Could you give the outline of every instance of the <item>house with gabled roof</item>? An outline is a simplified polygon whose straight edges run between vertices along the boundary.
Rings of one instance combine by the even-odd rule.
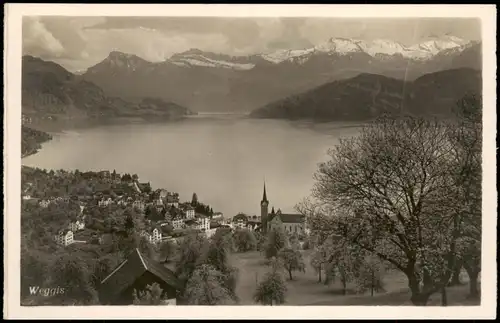
[[[133,305],[133,294],[134,290],[141,291],[145,290],[147,286],[157,282],[163,291],[162,297],[168,300],[170,304],[175,304],[177,299],[178,292],[182,289],[181,283],[173,272],[158,262],[148,258],[137,249],[134,249],[123,262],[119,265],[106,277],[102,280],[98,289],[99,299],[102,305]]]

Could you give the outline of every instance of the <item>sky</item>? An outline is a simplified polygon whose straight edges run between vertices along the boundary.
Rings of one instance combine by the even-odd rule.
[[[364,40],[381,39],[389,39],[410,45],[436,37],[440,37],[448,34],[468,40],[481,40],[480,20],[460,18],[414,18],[392,19],[342,18],[234,18],[210,17],[98,17],[26,16],[23,20],[23,32],[22,37],[23,55],[31,55],[56,62],[73,72],[85,69],[103,60],[114,50],[136,55],[150,61],[163,61],[172,55],[193,48],[232,55],[245,55],[270,52],[281,49],[299,49],[314,46],[332,37],[356,38]]]

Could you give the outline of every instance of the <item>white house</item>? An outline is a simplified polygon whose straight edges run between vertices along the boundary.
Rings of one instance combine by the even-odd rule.
[[[153,229],[148,232],[149,231],[142,231],[144,232],[140,235],[146,236],[149,242],[154,244],[162,241],[162,234],[161,229],[157,228],[153,228]]]
[[[111,198],[104,199],[103,197],[103,199],[99,201],[98,205],[101,207],[105,207],[110,205],[113,201]]]
[[[175,229],[180,229],[184,228],[184,219],[177,217],[172,220],[172,225],[174,228]]]
[[[50,201],[48,200],[44,200],[46,199],[42,200],[39,203],[39,204],[42,208],[46,208],[50,205]]]
[[[68,229],[74,232],[79,231],[85,229],[85,224],[83,220],[78,220],[74,222],[72,222],[68,225]]]
[[[55,237],[55,241],[59,244],[65,246],[67,246],[73,243],[74,242],[73,237],[73,232],[70,230],[61,230]]]
[[[189,206],[188,206],[184,208],[183,212],[186,219],[190,220],[195,218],[195,211],[193,207]]]
[[[194,227],[197,229],[206,231],[210,229],[210,220],[208,217],[201,215],[197,215],[197,225]]]
[[[30,200],[31,198],[32,197],[28,194],[25,195],[21,198],[24,200]]]
[[[232,222],[232,227],[235,228],[242,228],[242,229],[246,227],[248,222],[248,216],[242,213],[240,213],[233,217]]]

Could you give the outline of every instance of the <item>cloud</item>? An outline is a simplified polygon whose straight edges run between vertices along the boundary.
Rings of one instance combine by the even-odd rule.
[[[42,16],[44,17],[24,17],[23,22],[23,53],[55,61],[72,71],[83,69],[98,63],[114,50],[130,53],[151,61],[161,61],[176,53],[182,52],[193,48],[233,55],[246,55],[283,49],[296,49],[310,47],[333,37],[359,38],[363,39],[386,38],[400,41],[406,44],[418,41],[434,34],[438,36],[448,33],[467,39],[480,39],[479,23],[473,20],[447,19],[389,19],[303,18],[232,18],[210,17],[59,17]]]
[[[92,44],[88,49],[101,59],[107,56],[110,51],[119,51],[133,54],[150,61],[163,61],[176,53],[186,51],[193,48],[196,43],[198,48],[209,51],[228,50],[231,46],[228,45],[227,40],[222,34],[202,34],[188,33],[167,35],[156,30],[144,28],[136,28],[134,29],[122,29],[100,30],[96,29],[91,31],[87,31],[88,37],[92,39]]]
[[[23,53],[35,56],[46,57],[60,57],[65,51],[65,49],[60,41],[54,37],[54,36],[37,17],[25,17],[22,24],[23,28],[22,32],[23,36]]]

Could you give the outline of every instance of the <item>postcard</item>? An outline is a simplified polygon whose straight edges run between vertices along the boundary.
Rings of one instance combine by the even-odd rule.
[[[496,41],[496,7],[482,5],[295,5],[9,4],[5,7],[4,196],[5,318],[132,318],[143,319],[216,318],[263,319],[286,318],[463,318],[476,319],[494,317],[496,312]]]

